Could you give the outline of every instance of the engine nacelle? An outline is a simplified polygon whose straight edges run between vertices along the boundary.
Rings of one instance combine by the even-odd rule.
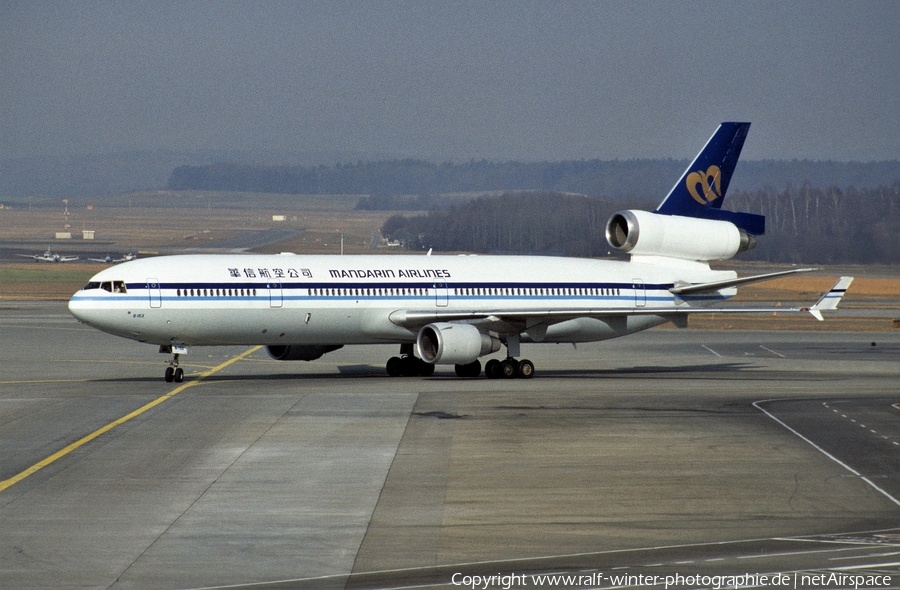
[[[640,256],[657,256],[696,261],[725,260],[740,252],[752,249],[756,246],[756,238],[730,222],[672,215],[667,215],[637,210],[625,210],[613,214],[607,223],[606,234],[608,243],[617,250]]]
[[[329,352],[342,348],[344,345],[301,345],[293,344],[291,345],[274,345],[266,346],[266,350],[270,357],[276,360],[285,361],[294,361],[298,360],[309,361],[315,360]]]
[[[417,339],[418,354],[421,359],[432,364],[467,364],[475,361],[478,357],[495,352],[500,349],[500,340],[482,332],[470,324],[452,323],[434,323],[425,326],[420,330]]]

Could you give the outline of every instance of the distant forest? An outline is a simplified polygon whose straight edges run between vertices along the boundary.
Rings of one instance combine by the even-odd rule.
[[[532,252],[576,256],[608,256],[611,252],[605,238],[605,224],[611,213],[628,207],[618,200],[553,193],[510,193],[497,197],[475,199],[419,215],[394,215],[385,222],[381,232],[387,238],[401,241],[411,250],[493,252]],[[739,255],[740,259],[787,263],[900,263],[900,182],[889,186],[863,189],[815,188],[805,184],[798,189],[746,191],[729,191],[730,209],[759,213],[766,216],[767,230],[756,249]]]
[[[759,240],[757,248],[740,257],[747,259],[774,262],[809,263],[876,263],[887,264],[900,262],[900,181],[887,186],[864,188],[848,187],[844,188],[830,187],[819,189],[804,185],[798,188],[789,187],[781,191],[767,190],[729,192],[727,204],[729,209],[759,213],[766,216],[766,235]]]
[[[422,197],[450,193],[505,191],[551,191],[617,198],[634,197],[660,201],[688,165],[689,161],[640,159],[611,161],[593,160],[530,163],[478,161],[436,164],[414,159],[378,162],[361,162],[328,166],[284,166],[272,167],[236,164],[220,164],[200,166],[179,166],[173,170],[167,185],[167,190],[232,191],[295,194],[413,195]],[[900,180],[900,162],[851,163],[810,161],[741,161],[732,180],[733,186],[748,190],[801,185],[805,182],[818,189],[830,186],[867,188],[890,185]]]

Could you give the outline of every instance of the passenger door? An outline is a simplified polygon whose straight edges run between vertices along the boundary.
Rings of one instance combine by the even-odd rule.
[[[438,280],[434,282],[433,287],[435,291],[435,302],[437,307],[448,307],[448,289],[445,281]]]
[[[153,278],[147,278],[147,287],[149,295],[149,303],[151,308],[160,308],[162,300],[161,293],[161,288],[157,279]]]
[[[270,282],[267,285],[269,291],[270,307],[273,308],[281,308],[283,304],[283,292],[281,282]]]
[[[636,307],[645,307],[647,299],[646,298],[646,292],[644,283],[642,279],[636,278],[633,280],[634,298]]]

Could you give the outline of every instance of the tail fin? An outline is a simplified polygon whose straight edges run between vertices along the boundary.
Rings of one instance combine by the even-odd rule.
[[[762,235],[765,230],[765,217],[755,214],[734,212],[720,209],[751,123],[733,122],[722,122],[718,128],[663,201],[656,209],[654,213],[728,221],[752,235]]]

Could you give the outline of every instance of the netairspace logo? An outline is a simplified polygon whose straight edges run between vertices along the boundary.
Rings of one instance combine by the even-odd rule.
[[[456,586],[477,590],[524,588],[533,587],[556,588],[582,588],[659,587],[665,590],[684,588],[707,588],[713,590],[741,590],[745,588],[778,588],[794,590],[803,589],[869,589],[890,587],[892,581],[890,575],[870,575],[834,573],[807,574],[803,573],[781,574],[705,575],[640,575],[625,574],[605,575],[599,571],[588,574],[499,574],[486,576],[457,573],[452,576],[451,583]]]

